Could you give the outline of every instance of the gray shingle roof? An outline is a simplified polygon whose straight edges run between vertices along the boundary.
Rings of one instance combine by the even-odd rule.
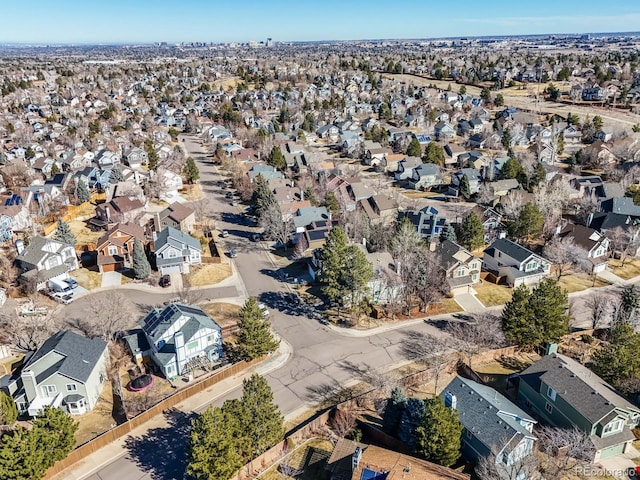
[[[67,244],[51,239],[40,236],[34,236],[30,241],[28,246],[24,250],[22,254],[15,257],[17,261],[33,265],[37,265],[42,260],[52,255],[58,255],[63,250],[71,245]],[[50,250],[45,250],[45,247],[49,248]]]
[[[180,330],[183,334],[186,341],[192,337],[200,328],[209,328],[221,332],[221,327],[199,307],[177,303],[168,305],[163,309],[156,308],[151,310],[141,322],[144,331],[155,344],[169,328],[183,315],[189,317],[189,319]]]
[[[449,392],[456,396],[456,408],[459,412],[459,419],[465,428],[469,431],[490,450],[496,447],[500,448],[506,446],[514,436],[535,438],[536,437],[515,419],[519,418],[528,423],[536,423],[531,417],[501,394],[492,388],[461,377],[455,377],[443,391],[441,395],[442,399]]]
[[[198,251],[202,250],[201,246],[198,240],[189,235],[171,227],[168,227],[158,233],[154,243],[155,250],[157,251],[167,244],[168,244],[179,250],[183,251],[183,247],[186,245]]]
[[[575,361],[561,354],[552,354],[544,357],[529,367],[520,374],[520,379],[526,383],[537,392],[540,392],[542,382],[554,389],[559,396],[592,423],[597,423],[617,407],[640,412],[640,410],[617,393],[614,388],[587,368]]]
[[[522,246],[512,241],[505,238],[495,240],[489,248],[494,249],[503,253],[511,257],[520,262],[522,262],[535,253]]]
[[[107,348],[106,342],[98,338],[89,339],[70,331],[60,331],[48,339],[30,358],[23,368],[24,371],[33,370],[36,374],[36,378],[44,380],[56,372],[80,382],[86,382],[95,366]],[[38,373],[36,363],[53,351],[63,357],[53,366]]]

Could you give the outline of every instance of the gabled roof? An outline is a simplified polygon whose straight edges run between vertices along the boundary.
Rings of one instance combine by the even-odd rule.
[[[73,248],[73,246],[56,240],[40,236],[35,236],[31,238],[28,246],[26,246],[22,254],[16,256],[17,261],[35,265],[50,256],[60,254],[64,249],[69,247]]]
[[[123,243],[115,240],[112,236],[117,232],[121,232],[130,237],[137,238],[141,243],[145,243],[145,238],[144,229],[139,225],[132,223],[124,223],[116,225],[110,229],[103,235],[99,238],[96,244],[96,248],[99,249],[106,243],[112,243],[120,246]]]
[[[495,240],[489,248],[490,249],[499,251],[509,256],[519,262],[522,262],[529,258],[530,256],[535,255],[532,251],[512,241],[505,238]]]
[[[75,380],[83,383],[87,381],[96,364],[107,349],[107,343],[101,339],[97,338],[89,339],[70,331],[60,331],[51,337],[32,355],[24,366],[23,371],[32,370],[36,363],[50,353],[54,352],[63,357],[55,365],[54,369],[47,369],[42,372],[34,371],[37,376],[44,380],[56,372]]]
[[[437,252],[440,257],[440,261],[442,265],[446,270],[459,263],[467,264],[477,258],[473,254],[463,247],[449,240],[443,240],[438,246]]]
[[[590,370],[569,357],[556,353],[544,357],[529,367],[520,374],[520,380],[526,382],[535,392],[540,392],[542,382],[555,390],[556,394],[593,424],[597,423],[616,408],[631,410],[640,413],[640,409],[632,404],[617,393],[614,388]]]
[[[536,439],[534,435],[516,420],[516,418],[529,424],[537,423],[526,413],[501,394],[492,388],[462,377],[456,376],[444,389],[440,396],[444,399],[447,393],[454,395],[456,400],[456,409],[459,413],[459,419],[465,428],[469,431],[489,449],[505,447],[514,436],[521,438],[527,437]]]
[[[194,213],[193,209],[178,202],[174,202],[166,208],[159,214],[160,220],[167,218],[170,218],[179,223],[186,219],[190,215]]]
[[[170,227],[168,227],[158,233],[154,242],[155,251],[157,252],[166,245],[170,245],[173,247],[182,251],[185,246],[192,248],[198,251],[202,251],[202,248],[199,241],[193,237],[181,231]]]
[[[178,303],[173,303],[163,308],[165,309],[156,308],[152,309],[140,322],[143,330],[155,344],[171,326],[183,316],[188,317],[188,319],[179,330],[183,333],[185,342],[189,341],[201,327],[221,331],[221,327],[208,315],[199,307]]]
[[[563,227],[559,234],[562,237],[573,237],[575,244],[587,250],[588,252],[602,241],[605,237],[603,234],[592,228],[586,227],[586,226],[569,223]]]

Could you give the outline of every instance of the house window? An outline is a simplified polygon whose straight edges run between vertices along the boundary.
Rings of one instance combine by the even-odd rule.
[[[623,421],[619,419],[616,420],[607,424],[603,430],[603,434],[607,434],[609,433],[616,432],[622,429],[623,423]]]
[[[547,395],[552,401],[555,401],[556,397],[556,392],[553,388],[549,387],[548,386]]]
[[[190,350],[194,350],[198,348],[198,340],[191,342],[187,344],[187,349]]]
[[[472,438],[472,434],[470,430],[465,429],[465,431],[467,438],[471,439]]]
[[[168,258],[176,258],[177,254],[175,250],[172,249],[168,251]]]
[[[108,249],[108,255],[113,256],[118,254],[118,248],[115,246],[109,246]]]
[[[458,269],[457,274],[458,277],[461,277],[465,275],[465,271],[464,267],[462,267]]]
[[[553,407],[550,403],[546,402],[545,406],[545,410],[549,413],[551,414],[553,411]]]
[[[173,369],[174,369],[173,365],[169,365],[168,367],[167,365],[167,374],[171,374],[173,373]]]
[[[77,385],[75,384],[66,384],[66,390],[70,392],[78,391],[77,390]]]
[[[217,335],[209,335],[207,338],[207,342],[210,344],[215,342],[216,336]]]
[[[40,388],[42,388],[42,392],[45,397],[51,396],[57,392],[57,389],[55,385],[44,385]]]
[[[17,407],[20,412],[23,412],[27,410],[27,403],[25,402],[17,402]]]

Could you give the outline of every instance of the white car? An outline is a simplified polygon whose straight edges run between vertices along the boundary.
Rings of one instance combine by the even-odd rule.
[[[270,313],[265,304],[261,303],[258,306],[258,308],[262,311],[262,315],[263,317],[267,317],[271,314]]]
[[[73,301],[74,297],[73,293],[59,292],[50,292],[50,297],[60,303],[67,304],[71,303]]]

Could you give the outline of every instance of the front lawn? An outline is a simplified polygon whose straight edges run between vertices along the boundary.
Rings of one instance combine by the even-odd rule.
[[[625,280],[628,280],[640,276],[640,259],[632,259],[626,260],[624,266],[621,266],[622,262],[619,260],[611,259],[609,262],[609,267],[615,275]]]
[[[475,285],[473,287],[477,294],[476,297],[485,307],[489,307],[503,305],[510,301],[512,296],[512,289],[503,285],[499,285],[486,281],[482,281],[481,284]]]
[[[568,275],[562,276],[558,282],[561,288],[565,289],[568,293],[572,293],[585,290],[590,288],[599,287],[610,285],[610,283],[604,279],[596,276],[595,284],[592,276],[584,273],[569,273]]]
[[[81,268],[70,272],[70,276],[74,278],[78,283],[82,287],[90,291],[95,289],[101,287],[102,279],[102,275],[98,271],[90,270],[86,268]]]
[[[198,266],[192,267],[190,273],[186,275],[186,279],[189,285],[193,287],[213,285],[218,283],[232,275],[230,264],[203,264]]]

